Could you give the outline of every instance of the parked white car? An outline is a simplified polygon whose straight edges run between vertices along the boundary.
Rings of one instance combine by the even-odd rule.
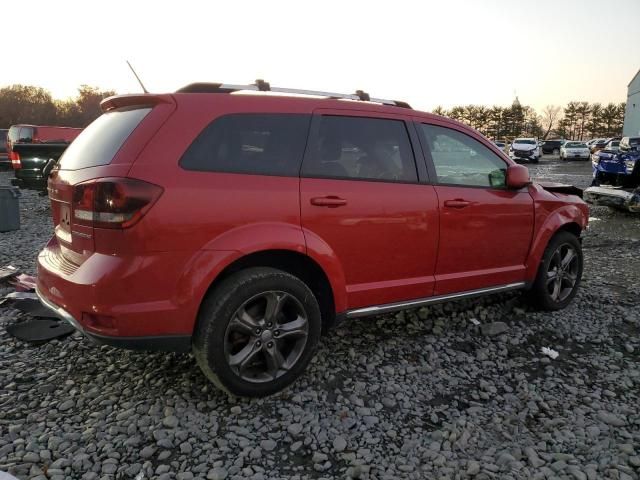
[[[587,144],[583,142],[575,141],[567,141],[560,149],[560,159],[565,161],[572,159],[577,159],[590,160],[590,150]]]
[[[497,141],[493,141],[494,145],[496,145],[497,148],[504,152],[505,148],[506,148],[506,144],[505,142]]]
[[[615,151],[619,151],[620,140],[618,140],[612,139],[605,144],[604,150]]]
[[[522,161],[526,160],[533,163],[538,163],[542,153],[538,140],[535,138],[516,138],[511,145],[509,149],[509,157],[515,161]]]

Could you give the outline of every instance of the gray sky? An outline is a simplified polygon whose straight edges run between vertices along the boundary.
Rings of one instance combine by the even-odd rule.
[[[332,1],[201,1],[29,0],[29,34],[23,27],[5,44],[0,86],[16,83],[38,85],[50,90],[56,99],[74,95],[80,83],[127,93],[141,90],[124,62],[129,58],[150,91],[167,92],[194,81],[220,81],[245,84],[262,77],[275,86],[346,92],[362,89],[378,97],[402,99],[423,110],[463,104],[509,105],[516,91],[522,103],[541,109],[548,104],[563,105],[570,100],[625,102],[627,85],[640,66],[640,0],[550,0]]]

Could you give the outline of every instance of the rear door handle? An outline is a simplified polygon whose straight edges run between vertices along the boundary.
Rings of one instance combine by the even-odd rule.
[[[348,200],[335,196],[327,196],[325,197],[314,197],[310,199],[310,203],[315,206],[319,206],[333,208],[346,205]]]
[[[456,199],[454,200],[448,200],[444,202],[444,206],[450,208],[455,208],[459,209],[464,208],[472,204],[471,203],[471,202],[464,200],[460,199]]]

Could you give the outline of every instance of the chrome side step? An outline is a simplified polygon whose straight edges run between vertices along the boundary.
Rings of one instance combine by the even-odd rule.
[[[498,286],[462,292],[400,302],[368,307],[347,311],[345,314],[347,318],[355,318],[386,313],[409,308],[415,308],[423,306],[470,298],[481,296],[488,294],[499,293],[526,288],[526,282],[519,282]]]

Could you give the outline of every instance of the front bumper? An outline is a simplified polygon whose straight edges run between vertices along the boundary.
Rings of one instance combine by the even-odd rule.
[[[538,160],[538,158],[537,151],[528,152],[516,151],[510,151],[509,153],[509,157],[516,162],[525,160],[534,161]]]
[[[638,189],[631,191],[618,188],[602,187],[589,187],[583,191],[584,199],[587,203],[595,205],[612,207],[629,211],[635,213],[640,213],[640,190]]]

